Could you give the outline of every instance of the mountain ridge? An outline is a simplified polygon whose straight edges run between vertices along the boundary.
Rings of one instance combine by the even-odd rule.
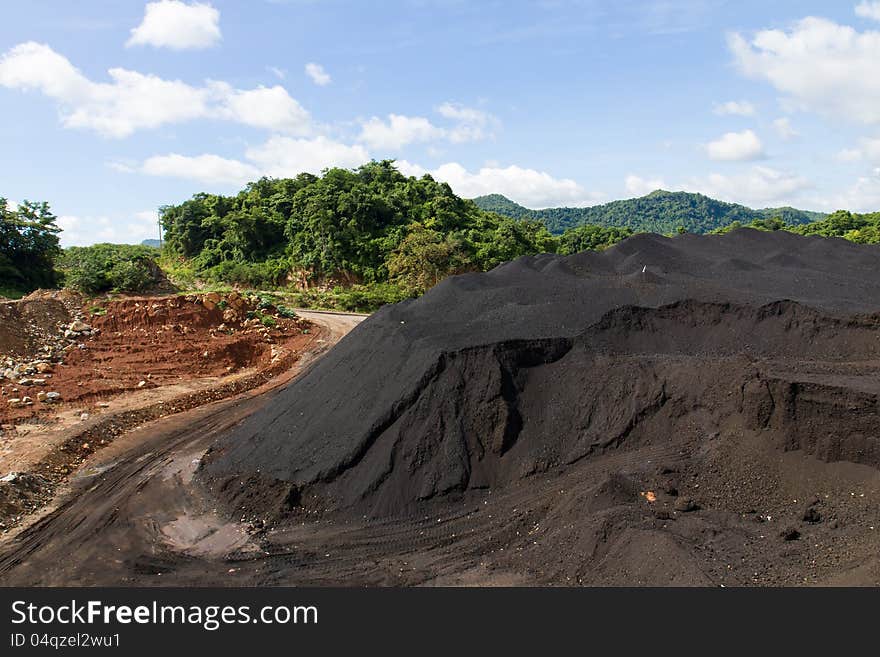
[[[689,232],[704,233],[738,222],[746,224],[756,220],[778,217],[788,224],[803,224],[827,217],[824,213],[808,211],[790,207],[753,209],[743,205],[717,200],[702,194],[679,191],[675,192],[658,189],[644,196],[617,200],[589,207],[561,207],[533,210],[519,204],[500,194],[485,195],[471,199],[481,209],[513,218],[527,218],[542,221],[553,234],[560,234],[569,228],[589,224],[611,227],[629,228],[637,232],[673,233],[681,228]]]

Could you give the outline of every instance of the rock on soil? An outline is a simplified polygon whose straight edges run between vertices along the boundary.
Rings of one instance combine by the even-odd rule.
[[[258,302],[237,293],[155,297],[128,297],[99,303],[102,312],[86,317],[82,298],[62,292],[40,293],[19,301],[0,304],[0,382],[4,385],[0,395],[21,401],[0,405],[0,422],[20,422],[46,409],[47,404],[93,403],[98,399],[140,389],[151,388],[187,379],[225,376],[245,368],[269,365],[272,358],[271,342],[280,337],[300,333],[306,325],[295,318],[276,317],[276,328],[270,332],[255,318],[247,316],[255,310]],[[36,396],[41,387],[46,394],[31,408],[21,402],[22,394]],[[21,389],[13,393],[12,384]],[[19,409],[10,416],[8,410]]]
[[[298,501],[291,513],[379,519],[423,517],[430,509],[462,509],[473,501],[508,499],[528,491],[514,510],[530,509],[542,519],[542,540],[555,549],[535,558],[545,573],[577,573],[578,581],[605,583],[652,582],[662,575],[678,583],[704,583],[712,568],[745,581],[802,583],[804,555],[790,556],[820,543],[819,538],[788,544],[785,554],[765,547],[791,523],[806,523],[795,533],[826,532],[828,526],[804,515],[804,500],[822,493],[825,507],[845,516],[851,531],[836,560],[877,554],[877,534],[868,529],[880,492],[880,248],[836,240],[740,229],[724,236],[635,236],[603,252],[521,258],[486,273],[451,277],[417,300],[386,307],[356,328],[314,367],[212,447],[198,476],[235,510],[240,506],[231,481],[275,480]],[[827,548],[813,562],[831,564]],[[652,505],[639,492],[658,491]],[[277,505],[277,496],[267,495],[263,506]],[[265,517],[278,517],[277,509],[265,508]],[[250,513],[262,502],[248,499]]]

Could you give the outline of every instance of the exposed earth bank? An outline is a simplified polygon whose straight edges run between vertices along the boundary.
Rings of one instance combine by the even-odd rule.
[[[310,323],[258,300],[235,293],[180,296],[127,297],[86,303],[80,296],[64,291],[40,291],[20,301],[0,303],[0,515],[0,531],[16,524],[24,514],[47,502],[57,486],[91,454],[103,448],[124,431],[147,421],[252,388],[290,366],[305,346],[320,336],[312,335]]]

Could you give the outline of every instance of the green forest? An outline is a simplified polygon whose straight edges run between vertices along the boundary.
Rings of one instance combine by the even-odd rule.
[[[211,286],[285,290],[296,305],[354,310],[370,310],[420,294],[451,274],[487,270],[519,256],[550,252],[564,254],[604,249],[638,232],[660,232],[669,236],[684,232],[724,233],[742,227],[760,230],[787,230],[798,234],[840,237],[859,243],[880,243],[880,213],[862,214],[840,211],[827,215],[788,208],[753,210],[696,194],[655,192],[645,197],[574,210],[604,222],[572,225],[559,232],[565,208],[533,212],[497,194],[470,201],[454,194],[449,186],[426,175],[420,178],[403,176],[390,161],[375,161],[356,169],[327,169],[321,176],[302,174],[293,179],[258,179],[233,196],[200,193],[179,204],[161,208],[164,242],[161,250],[152,246],[101,244],[60,249],[57,221],[47,202],[24,202],[13,210],[0,198],[0,296],[17,297],[37,288],[64,285],[89,295],[150,290],[168,279],[182,290]]]
[[[355,170],[329,169],[321,176],[302,174],[292,179],[260,179],[232,197],[200,193],[180,205],[163,207],[161,215],[165,236],[165,263],[178,277],[230,283],[256,287],[298,283],[302,286],[392,284],[416,295],[450,274],[486,270],[518,256],[556,250],[557,241],[540,221],[514,219],[479,209],[474,203],[456,196],[448,185],[428,177],[404,177],[390,161],[371,162]]]
[[[742,205],[715,200],[702,194],[657,190],[643,197],[613,201],[605,204],[582,208],[551,208],[539,210],[530,210],[498,194],[479,197],[473,200],[482,209],[515,218],[524,218],[542,221],[553,234],[561,235],[570,228],[587,224],[611,227],[628,228],[635,232],[653,232],[661,234],[670,234],[681,229],[693,233],[707,233],[735,222],[747,224],[755,220],[778,217],[788,224],[797,225],[823,219],[825,214],[799,210],[789,207],[754,210]]]

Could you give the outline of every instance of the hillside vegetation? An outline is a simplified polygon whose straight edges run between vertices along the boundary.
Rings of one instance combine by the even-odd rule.
[[[561,234],[571,227],[588,224],[612,227],[628,228],[635,232],[673,233],[680,229],[694,233],[706,233],[737,221],[746,224],[758,219],[779,217],[787,224],[796,225],[824,218],[824,214],[798,210],[790,207],[755,210],[742,205],[720,201],[701,194],[684,192],[670,192],[658,190],[643,197],[613,201],[605,204],[582,208],[551,208],[539,210],[531,210],[515,203],[503,196],[496,194],[475,198],[474,203],[479,207],[511,217],[532,219],[542,221],[553,234]]]
[[[842,238],[856,243],[867,244],[875,244],[880,243],[880,212],[862,214],[839,210],[819,220],[805,224],[795,225],[787,224],[778,219],[768,219],[756,220],[744,226],[737,222],[711,232],[715,234],[723,234],[739,228],[745,227],[764,231],[787,230],[794,233],[807,236],[811,235]]]
[[[47,203],[24,203],[12,210],[0,198],[0,296],[21,296],[36,288],[63,284],[91,295],[109,292],[142,292],[167,284],[166,273],[184,288],[211,286],[285,290],[292,305],[366,311],[418,295],[452,274],[486,270],[524,255],[553,252],[565,255],[585,250],[602,250],[638,232],[699,232],[722,233],[742,226],[764,231],[785,230],[804,235],[838,237],[860,243],[880,243],[880,213],[861,214],[841,211],[826,215],[785,208],[754,210],[696,194],[655,192],[645,197],[585,208],[531,211],[497,194],[470,201],[456,196],[449,186],[426,175],[420,178],[402,176],[391,161],[372,162],[354,170],[330,169],[320,176],[303,174],[291,179],[260,179],[233,196],[199,193],[181,204],[163,207],[161,214],[165,240],[162,251],[148,246],[101,244],[60,249],[58,225]],[[556,230],[574,217],[589,217],[592,223],[571,226],[558,235],[552,235],[544,221]]]
[[[293,282],[302,287],[390,283],[417,294],[446,276],[460,272],[486,270],[518,256],[556,250],[556,241],[539,220],[520,220],[481,210],[472,202],[456,196],[448,185],[428,177],[405,177],[388,161],[369,163],[355,170],[333,168],[318,176],[304,173],[292,179],[260,179],[234,196],[198,194],[183,204],[162,208],[166,262],[180,276],[252,286],[272,286]]]

